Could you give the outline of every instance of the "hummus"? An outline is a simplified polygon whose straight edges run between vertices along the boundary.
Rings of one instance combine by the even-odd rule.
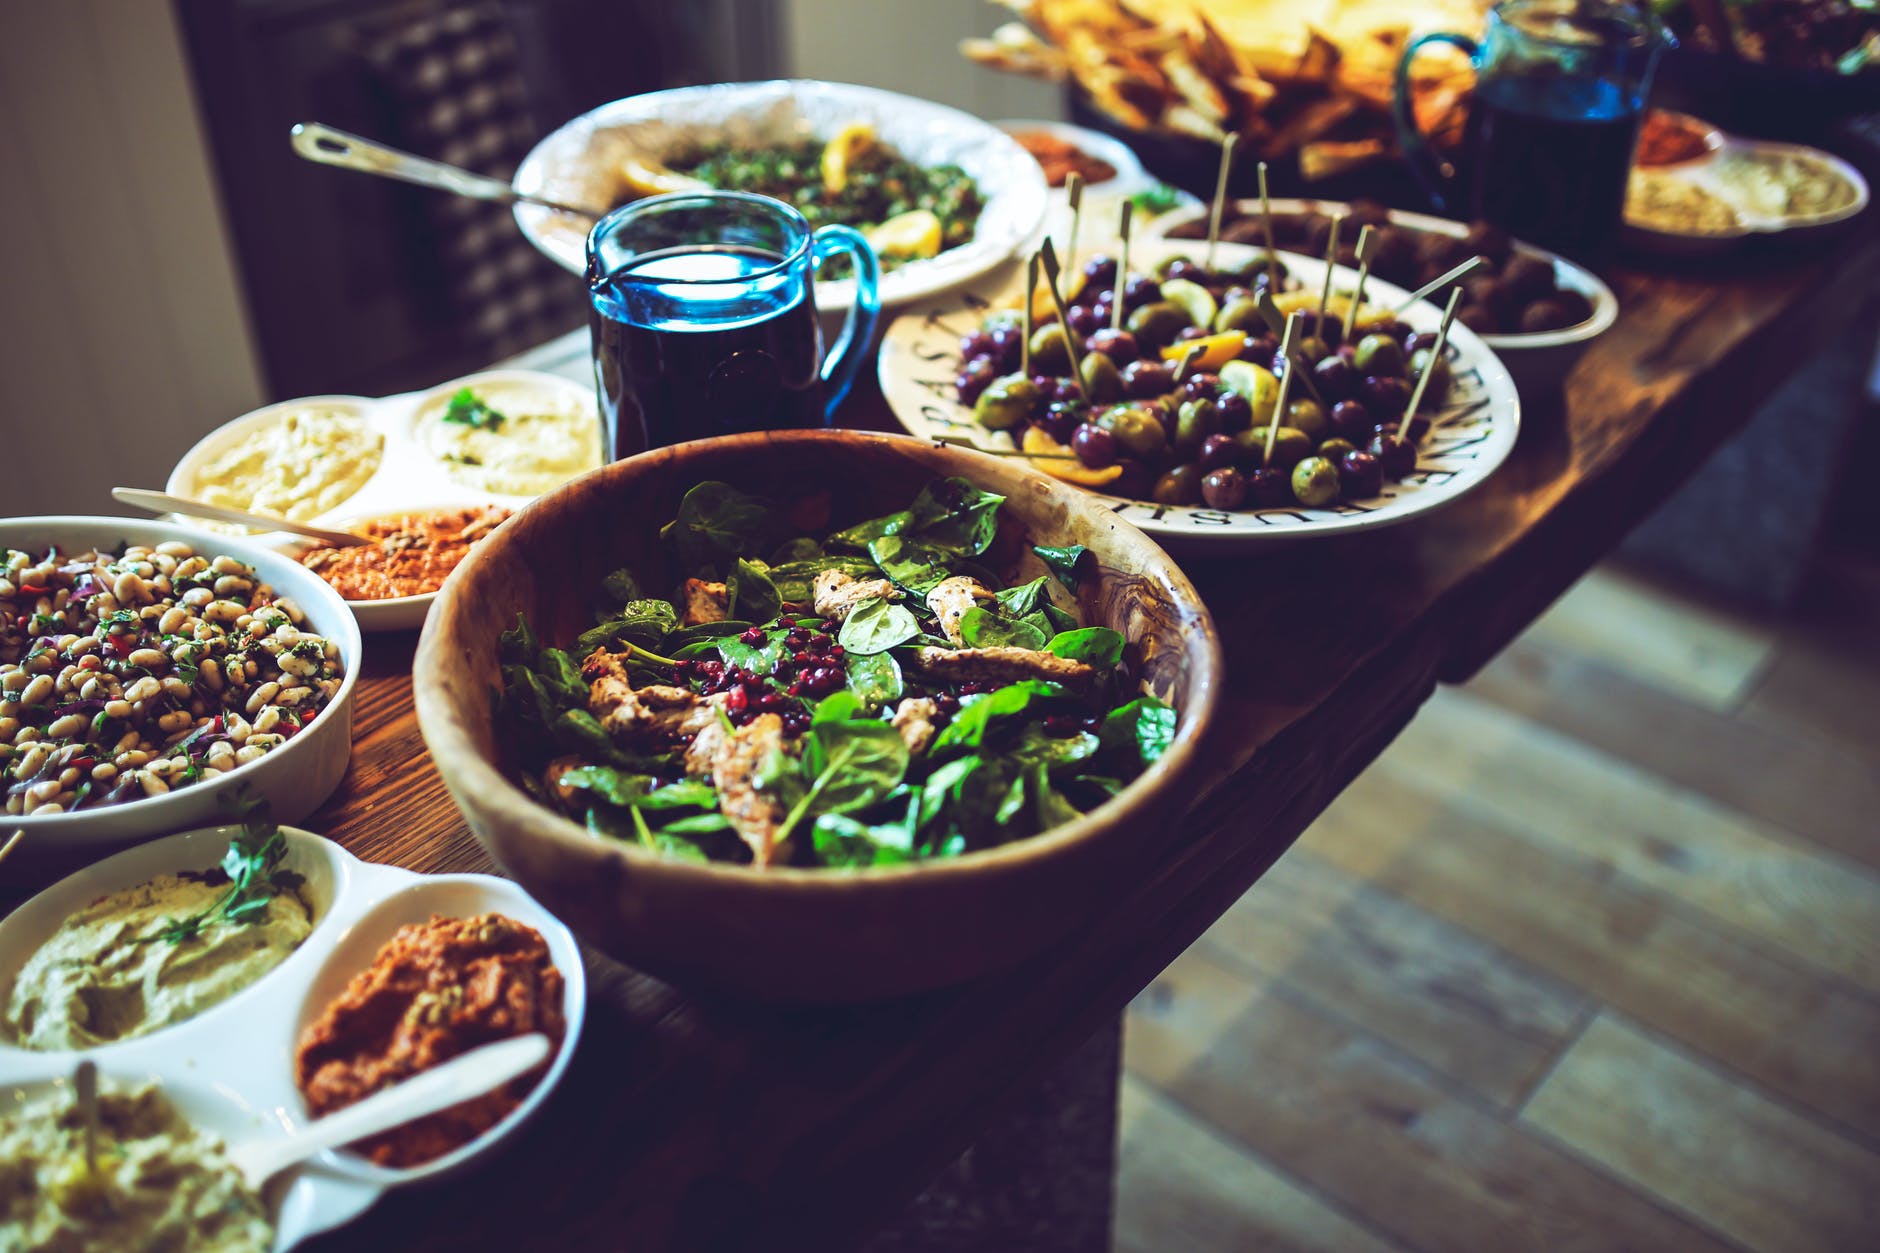
[[[479,491],[520,496],[540,495],[570,478],[601,466],[603,458],[600,421],[592,399],[517,382],[494,381],[466,388],[427,407],[417,419],[417,439],[456,482]],[[453,400],[467,392],[475,396],[476,406],[452,405]]]
[[[101,1089],[98,1100],[97,1171],[86,1165],[82,1119],[69,1090],[0,1113],[0,1249],[68,1253],[120,1253],[125,1250],[188,1250],[198,1253],[264,1253],[273,1246],[274,1230],[262,1203],[227,1158],[218,1139],[192,1127],[155,1087],[148,1084],[128,1090]]]
[[[14,981],[0,1025],[0,1036],[27,1049],[77,1050],[141,1036],[190,1018],[241,990],[278,965],[304,941],[312,927],[311,910],[298,894],[284,891],[268,898],[265,911],[253,920],[230,922],[217,915],[192,938],[172,942],[159,934],[172,919],[191,917],[209,909],[229,891],[227,878],[216,874],[165,874],[138,886],[104,896],[71,915],[56,933],[31,956]]]
[[[313,1117],[322,1117],[478,1046],[538,1031],[559,1046],[565,1030],[563,981],[539,932],[504,915],[490,914],[462,920],[435,914],[427,923],[402,926],[374,959],[303,1032],[296,1054],[296,1082]],[[423,1164],[471,1141],[512,1112],[542,1075],[541,1068],[485,1094],[352,1146],[381,1166],[408,1167]]]
[[[371,431],[363,421],[323,409],[290,410],[275,421],[247,434],[195,471],[193,495],[208,503],[307,521],[334,508],[356,494],[377,470],[383,455],[383,436]]]

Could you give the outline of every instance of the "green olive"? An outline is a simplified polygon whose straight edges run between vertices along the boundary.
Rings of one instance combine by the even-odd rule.
[[[1341,462],[1343,457],[1356,449],[1351,442],[1342,438],[1336,437],[1322,441],[1315,455],[1330,461],[1335,465]]]
[[[1064,327],[1059,323],[1054,322],[1035,329],[1029,344],[1033,373],[1048,375],[1068,375],[1071,368],[1071,360]]]
[[[1453,384],[1453,375],[1449,361],[1436,357],[1432,366],[1433,350],[1429,348],[1419,348],[1409,357],[1409,372],[1412,379],[1419,378],[1427,366],[1433,370],[1424,397],[1424,404],[1440,405]]]
[[[1270,423],[1277,400],[1278,380],[1268,369],[1250,362],[1237,360],[1222,365],[1220,376],[1222,384],[1248,399],[1251,415],[1251,425],[1258,427]]]
[[[1153,486],[1151,497],[1155,502],[1168,505],[1191,505],[1199,502],[1201,494],[1201,473],[1197,464],[1185,463],[1176,466],[1160,475]]]
[[[1309,368],[1325,357],[1331,355],[1331,349],[1325,340],[1317,336],[1303,336],[1296,341],[1293,354]]]
[[[1312,440],[1302,432],[1293,428],[1281,426],[1275,433],[1270,465],[1287,470],[1312,454]],[[1267,438],[1267,427],[1255,427],[1235,434],[1234,438],[1245,451],[1244,458],[1249,466],[1261,466]]]
[[[1126,451],[1135,456],[1145,458],[1158,456],[1164,451],[1167,442],[1165,429],[1159,419],[1145,409],[1131,407],[1113,411],[1111,431]]]
[[[1249,299],[1237,299],[1223,305],[1214,320],[1212,329],[1216,332],[1238,331],[1257,334],[1266,328],[1266,323],[1256,302]]]
[[[1331,427],[1323,405],[1309,397],[1297,397],[1289,400],[1285,421],[1285,425],[1301,430],[1316,442],[1324,438]]]
[[[1124,393],[1120,372],[1110,357],[1098,350],[1085,353],[1080,366],[1080,376],[1086,398],[1091,404],[1107,404],[1123,399]]]
[[[1193,324],[1188,312],[1179,305],[1169,301],[1156,301],[1138,308],[1128,316],[1125,327],[1136,339],[1145,356],[1173,343],[1180,332]]]
[[[981,319],[980,329],[989,333],[1007,327],[1018,327],[1022,325],[1022,314],[1018,309],[998,308],[986,313]]]
[[[1395,339],[1383,334],[1371,334],[1363,337],[1356,346],[1353,358],[1353,366],[1360,374],[1368,376],[1399,376],[1403,373],[1404,361],[1402,347]]]
[[[989,430],[1008,430],[1024,425],[1042,406],[1042,397],[1037,387],[1025,376],[1014,374],[997,379],[987,387],[976,400],[973,411],[975,422]]]
[[[1294,496],[1303,505],[1310,507],[1323,507],[1336,501],[1339,493],[1339,480],[1337,468],[1329,459],[1313,455],[1299,462],[1292,468],[1291,483]]]
[[[1201,444],[1208,436],[1219,433],[1223,426],[1218,408],[1212,400],[1197,399],[1183,402],[1177,413],[1174,446],[1177,456],[1193,457],[1198,454]]]

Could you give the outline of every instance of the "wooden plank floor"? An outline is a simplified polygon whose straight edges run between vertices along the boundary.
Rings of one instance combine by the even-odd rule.
[[[1743,1250],[1792,1252],[1880,1249],[1880,559],[1830,562],[1795,615],[1768,622],[1700,603],[1613,568],[1594,572],[1473,683],[1439,691],[1414,723],[1251,892],[1136,1000],[1127,1019],[1115,1247],[1134,1250]]]

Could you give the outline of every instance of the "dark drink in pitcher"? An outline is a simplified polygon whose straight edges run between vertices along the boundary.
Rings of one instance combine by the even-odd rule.
[[[831,225],[812,231],[795,208],[768,197],[732,192],[699,192],[652,197],[613,210],[590,231],[587,247],[591,342],[597,393],[612,460],[696,438],[826,425],[864,358],[879,309],[877,259],[858,231]],[[855,274],[853,303],[838,340],[824,357],[812,275],[815,265],[838,252],[852,256]]]
[[[590,323],[598,399],[613,458],[690,439],[747,431],[821,426],[824,420],[819,326],[807,284],[781,305],[756,277],[776,270],[784,257],[747,246],[666,249],[639,257],[614,275],[615,282],[591,300]],[[709,323],[645,295],[677,280],[733,284],[756,281],[758,291],[741,306],[735,295],[722,303]]]
[[[1557,81],[1544,75],[1534,80],[1507,78],[1480,84],[1470,110],[1467,147],[1474,174],[1470,208],[1472,218],[1487,220],[1526,241],[1573,253],[1594,254],[1613,241],[1620,224],[1632,154],[1641,116],[1633,101],[1600,85]]]

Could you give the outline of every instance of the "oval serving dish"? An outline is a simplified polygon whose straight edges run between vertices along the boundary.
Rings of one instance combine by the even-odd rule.
[[[142,1036],[78,1052],[24,1050],[0,1041],[0,1103],[7,1105],[68,1082],[80,1057],[95,1059],[106,1082],[157,1081],[186,1117],[232,1144],[255,1138],[282,1138],[310,1120],[292,1074],[295,1044],[300,1031],[403,924],[443,914],[502,913],[539,931],[564,982],[565,1035],[542,1077],[514,1111],[476,1139],[433,1161],[409,1170],[386,1169],[344,1150],[327,1152],[282,1172],[264,1194],[277,1229],[274,1253],[284,1253],[312,1235],[343,1225],[368,1209],[387,1189],[464,1170],[516,1131],[540,1108],[567,1068],[581,1032],[586,1002],[585,972],[573,934],[511,881],[484,875],[425,876],[394,867],[361,862],[338,846],[310,832],[283,827],[289,849],[281,865],[304,876],[315,927],[299,948],[255,982],[192,1018]],[[192,830],[125,851],[58,881],[0,922],[0,1003],[5,1003],[20,968],[76,908],[102,895],[140,884],[162,873],[216,867],[239,826]]]

